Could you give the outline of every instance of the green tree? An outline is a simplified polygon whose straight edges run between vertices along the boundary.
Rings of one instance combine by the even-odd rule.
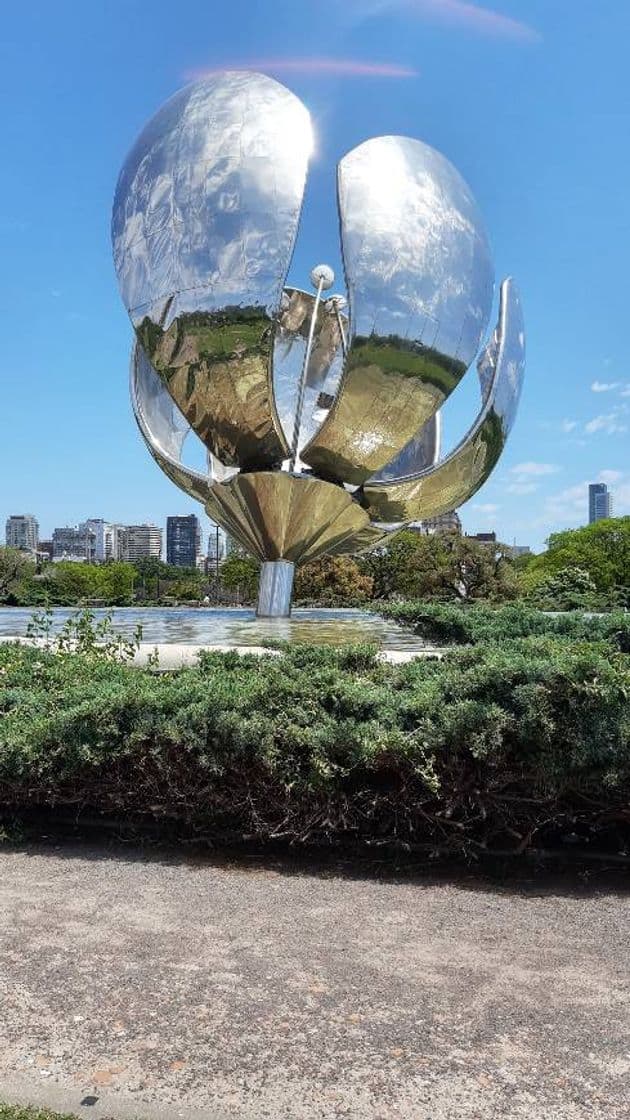
[[[196,576],[196,569],[185,569],[167,564],[156,557],[143,557],[134,562],[137,577],[135,582],[137,597],[144,600],[149,599],[157,601],[163,596],[172,596],[174,585],[181,582],[183,578],[189,576],[191,571]]]
[[[522,581],[525,590],[532,590],[543,580],[568,568],[579,568],[589,575],[598,591],[630,587],[630,516],[602,520],[575,530],[568,530],[550,535],[547,551],[535,557],[523,572]]]
[[[295,581],[295,599],[328,606],[341,605],[360,605],[370,600],[372,596],[374,581],[372,576],[361,571],[356,561],[350,556],[326,556],[297,570]]]
[[[99,601],[106,605],[126,605],[133,601],[134,582],[137,577],[134,566],[128,563],[114,562],[100,565],[68,561],[63,561],[46,567],[41,577],[36,582],[40,590],[40,597],[28,602],[41,602],[44,593],[46,601],[53,605],[71,606],[92,601]]]
[[[183,576],[177,581],[168,585],[168,594],[178,600],[195,601],[200,600],[203,596],[205,589],[205,576],[201,572],[193,570],[184,570]]]
[[[163,580],[173,580],[179,578],[183,569],[167,564],[157,557],[147,556],[136,560],[133,565],[140,576],[156,578]]]
[[[14,601],[19,595],[20,586],[35,574],[35,565],[26,553],[14,548],[0,548],[0,602]]]
[[[482,543],[467,537],[460,537],[455,534],[441,534],[441,541],[447,557],[447,585],[453,588],[457,597],[462,600],[471,600],[486,599],[498,601],[515,598],[518,593],[518,584],[509,549],[501,543]]]
[[[99,597],[98,592],[98,581],[96,573],[97,569],[94,565],[78,562],[62,561],[51,566],[46,573],[46,582],[49,592],[51,602],[57,605],[72,605]]]
[[[226,590],[235,592],[246,602],[252,602],[256,599],[260,565],[259,561],[252,557],[233,553],[224,560],[220,567],[220,581]]]
[[[557,573],[545,577],[537,586],[533,596],[537,604],[544,609],[572,610],[587,606],[597,592],[595,584],[588,572],[581,568],[575,567],[567,567]]]
[[[133,564],[122,562],[110,562],[97,569],[100,588],[99,597],[105,599],[108,605],[129,605],[133,600],[134,589],[137,578],[137,573]]]
[[[542,579],[527,595],[527,602],[541,610],[554,611],[572,611],[576,610],[605,611],[630,605],[630,589],[616,586],[605,591],[598,590],[591,576],[583,569],[575,567],[567,567]]]
[[[465,600],[484,598],[501,600],[515,597],[518,587],[509,552],[503,545],[484,544],[454,533],[441,533],[430,536],[410,531],[403,531],[395,536],[386,546],[367,554],[361,561],[361,569],[374,579],[374,597],[386,599],[394,595],[406,598],[427,598]]]

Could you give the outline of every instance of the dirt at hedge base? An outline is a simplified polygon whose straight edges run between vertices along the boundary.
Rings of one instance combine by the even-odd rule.
[[[0,1097],[46,1102],[87,1117],[202,1117],[206,1120],[333,1120],[539,1118],[550,1120],[620,1120],[630,1114],[630,980],[627,954],[630,896],[618,883],[537,878],[508,886],[475,879],[384,873],[331,863],[321,869],[274,859],[216,860],[109,851],[102,847],[42,847],[0,853]]]

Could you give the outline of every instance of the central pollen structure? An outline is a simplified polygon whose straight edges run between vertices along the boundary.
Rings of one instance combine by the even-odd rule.
[[[516,413],[524,369],[524,327],[515,282],[505,279],[500,288],[498,324],[477,361],[482,400],[480,412],[466,435],[448,456],[440,461],[439,410],[478,355],[488,327],[494,292],[493,265],[486,235],[472,194],[458,172],[440,153],[418,140],[396,136],[376,137],[351,150],[338,165],[338,207],[347,295],[329,294],[335,276],[325,264],[312,270],[313,293],[287,286],[286,280],[297,234],[312,139],[310,115],[297,97],[269,76],[248,72],[226,72],[187,87],[166,103],[144,129],[124,164],[117,186],[112,223],[114,257],[121,293],[136,333],[131,366],[131,394],[137,423],[151,453],[172,482],[203,503],[208,514],[262,563],[258,614],[283,616],[290,612],[294,566],[331,553],[352,553],[371,547],[414,520],[431,518],[462,505],[483,485],[499,459]],[[183,442],[192,431],[207,450],[207,471],[193,470],[182,462]]]

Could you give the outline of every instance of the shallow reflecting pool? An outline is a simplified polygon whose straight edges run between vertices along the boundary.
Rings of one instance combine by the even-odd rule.
[[[268,640],[286,640],[297,643],[336,644],[364,641],[374,642],[384,649],[407,651],[427,648],[427,643],[377,615],[353,609],[295,609],[290,619],[256,619],[254,611],[249,609],[209,608],[114,608],[110,611],[96,608],[93,612],[96,620],[111,612],[113,628],[126,636],[132,637],[138,624],[142,626],[142,640],[146,642],[197,644],[265,645]],[[25,636],[33,611],[29,608],[0,608],[0,636]],[[59,629],[67,618],[77,613],[75,609],[57,608],[53,610],[53,629]]]

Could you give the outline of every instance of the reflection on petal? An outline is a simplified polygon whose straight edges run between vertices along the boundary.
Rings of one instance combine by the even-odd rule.
[[[467,501],[485,482],[499,459],[515,417],[524,373],[525,353],[524,325],[520,300],[516,286],[512,280],[505,280],[501,287],[499,321],[495,332],[481,360],[484,368],[483,386],[485,397],[482,409],[471,429],[450,455],[435,467],[410,478],[388,483],[370,483],[365,487],[364,496],[371,518],[386,521],[427,519],[451,511]]]
[[[287,455],[286,442],[274,408],[271,375],[273,328],[297,231],[312,136],[309,114],[298,98],[279,83],[263,75],[235,72],[215,75],[176,94],[147,125],[127,159],[117,186],[112,225],[114,255],[121,291],[144,350],[182,412],[211,452],[226,465],[240,467],[278,466]]]
[[[292,437],[296,413],[299,382],[305,356],[309,327],[315,303],[315,295],[293,288],[286,288],[284,294],[275,336],[273,362],[273,375],[275,403],[285,436],[289,441]],[[330,410],[339,385],[343,357],[340,325],[347,332],[347,318],[335,309],[335,301],[340,298],[335,296],[320,302],[307,374],[298,451],[302,448],[320,426]]]
[[[306,563],[337,549],[368,528],[368,514],[342,487],[315,478],[287,472],[253,472],[239,476],[227,482],[211,488],[206,505],[207,513],[249,551],[263,560],[283,559],[296,563]]]
[[[439,458],[441,441],[441,413],[437,412],[420,430],[395,458],[370,479],[369,482],[384,481],[390,481],[414,475],[436,464]]]
[[[181,414],[166,391],[159,376],[154,370],[140,346],[136,343],[132,351],[130,375],[130,391],[135,418],[144,441],[153,457],[165,474],[181,489],[201,502],[206,503],[210,487],[209,477],[182,465],[181,458],[183,444],[190,431],[190,426]]]
[[[322,428],[304,450],[303,459],[322,475],[358,485],[390,463],[420,431],[454,389],[476,354],[490,314],[493,290],[493,269],[487,238],[472,194],[458,172],[443,156],[421,142],[402,137],[380,137],[364,143],[344,157],[339,166],[339,197],[344,261],[349,294],[351,331],[350,344],[337,400]]]

